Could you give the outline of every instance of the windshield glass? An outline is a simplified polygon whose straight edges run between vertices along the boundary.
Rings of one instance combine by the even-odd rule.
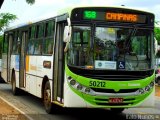
[[[70,43],[68,55],[68,63],[73,66],[89,69],[93,69],[124,70],[146,70],[151,69],[151,40],[153,36],[151,31],[146,29],[122,28],[106,27],[95,27],[95,31],[91,32],[91,27],[83,26],[75,26],[73,27],[72,36],[71,43]],[[90,34],[94,32],[94,35]],[[90,36],[94,36],[93,38]]]

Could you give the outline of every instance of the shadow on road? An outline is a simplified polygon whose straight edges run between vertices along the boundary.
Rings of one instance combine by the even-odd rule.
[[[85,108],[64,108],[66,109],[62,109],[62,111],[58,114],[51,114],[55,117],[56,115],[57,119],[58,120],[58,119],[60,115],[62,119],[65,118],[67,118],[64,120],[103,120],[101,119],[108,120],[126,120],[126,115],[123,113],[118,114],[114,113],[113,112],[109,110],[101,109]]]
[[[0,73],[0,83],[5,83],[4,79],[1,77],[1,71]]]
[[[89,119],[94,119],[98,120],[103,118],[104,119],[120,120],[122,120],[126,119],[126,118],[125,114],[121,113],[122,114],[116,114],[110,111],[111,110],[96,109],[91,109],[87,108],[89,109],[69,109],[67,110],[66,108],[64,114],[71,115],[72,115],[77,118],[79,119],[77,120],[82,120],[86,119],[91,120]]]

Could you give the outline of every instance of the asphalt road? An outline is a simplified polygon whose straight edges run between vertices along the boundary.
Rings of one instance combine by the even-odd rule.
[[[160,98],[156,97],[156,104],[155,108],[132,108],[124,110],[124,112],[120,114],[115,115],[115,114],[108,110],[96,109],[63,109],[61,113],[57,114],[47,114],[44,109],[43,103],[40,99],[36,97],[26,93],[22,95],[17,96],[13,96],[11,90],[11,85],[3,83],[1,83],[0,86],[0,96],[15,106],[20,110],[22,111],[33,120],[98,120],[102,119],[111,120],[109,119],[116,120],[156,120],[160,120]]]

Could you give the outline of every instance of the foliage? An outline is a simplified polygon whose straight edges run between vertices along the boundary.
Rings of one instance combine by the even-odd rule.
[[[8,13],[0,13],[0,33],[2,33],[5,28],[9,26],[9,23],[15,20],[16,19],[17,19],[16,15],[15,15]],[[2,46],[1,48],[2,44],[3,36],[2,34],[0,37],[0,57],[1,59],[2,50]]]
[[[155,26],[154,33],[155,31],[155,36],[158,42],[159,45],[160,43],[160,28],[156,27]]]
[[[1,35],[0,38],[0,60],[2,57],[2,45],[3,35]]]
[[[155,35],[156,40],[157,39],[159,45],[160,43],[160,27],[155,27],[154,31]],[[158,21],[156,21],[155,24],[155,26],[159,25],[160,22]]]
[[[26,0],[27,3],[31,5],[35,3],[35,0]]]
[[[7,26],[8,28],[9,23],[15,20],[16,19],[17,19],[16,15],[15,15],[8,13],[0,13],[0,29],[1,33]]]

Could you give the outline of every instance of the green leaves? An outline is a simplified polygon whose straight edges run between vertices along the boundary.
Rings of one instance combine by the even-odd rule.
[[[0,30],[1,32],[4,28],[8,27],[9,23],[15,20],[16,19],[17,19],[16,15],[15,15],[8,13],[0,13]]]
[[[154,30],[156,39],[158,40],[158,44],[160,44],[160,28],[156,27]]]
[[[154,33],[157,40],[158,44],[160,44],[160,27],[155,27],[159,25],[160,25],[160,21],[155,21],[155,24]]]
[[[31,5],[35,3],[35,0],[26,0],[27,3]]]

